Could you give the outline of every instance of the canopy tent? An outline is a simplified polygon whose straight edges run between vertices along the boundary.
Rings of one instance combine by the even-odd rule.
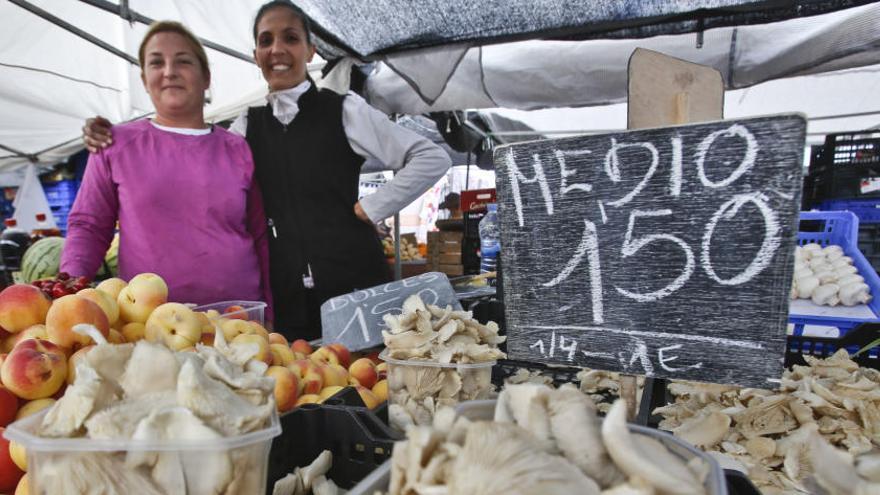
[[[619,115],[624,96],[626,60],[634,47],[641,46],[720,68],[730,89],[741,88],[764,81],[803,74],[830,73],[847,81],[859,79],[860,90],[869,91],[877,73],[840,70],[859,66],[875,72],[880,61],[880,6],[863,1],[815,0],[797,2],[720,0],[679,2],[608,0],[591,2],[514,0],[474,3],[463,0],[387,0],[382,2],[295,0],[314,19],[320,52],[327,57],[348,55],[327,78],[345,83],[350,65],[374,61],[367,83],[367,100],[387,112],[418,114],[431,110],[504,107],[518,109],[611,104],[587,115],[575,110],[568,130],[587,131],[619,127],[609,115]],[[253,48],[251,21],[262,0],[225,1],[220,9],[212,0],[6,0],[0,8],[0,184],[17,183],[14,172],[32,161],[48,167],[79,149],[82,120],[99,113],[118,123],[148,114],[153,110],[140,82],[140,69],[131,63],[149,19],[179,19],[206,41],[213,74],[212,97],[205,114],[213,122],[233,117],[245,107],[263,102],[266,86],[250,58]],[[839,97],[855,108],[858,98],[866,98],[860,110],[846,111],[818,92],[799,97],[796,89],[810,87],[839,93],[841,81],[815,75],[781,80],[773,108],[801,111],[812,117],[836,113],[869,113],[867,122],[880,111],[880,101],[860,92]],[[836,120],[834,130],[862,127],[863,120]],[[768,113],[769,105],[743,106],[751,115]],[[540,131],[554,130],[569,117],[544,126],[528,122]],[[485,115],[487,123],[505,115],[524,116],[504,112]],[[744,103],[764,85],[741,92]],[[741,97],[728,94],[727,106]]]

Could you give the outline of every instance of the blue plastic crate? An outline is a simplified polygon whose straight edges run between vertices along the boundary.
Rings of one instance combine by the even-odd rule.
[[[822,202],[817,205],[817,209],[825,211],[850,211],[856,215],[861,224],[869,224],[880,223],[880,198],[872,199],[853,199],[827,200]]]
[[[846,255],[853,259],[853,264],[870,288],[872,299],[868,305],[875,317],[870,319],[861,319],[799,315],[789,314],[789,323],[794,325],[793,333],[796,337],[802,335],[805,325],[813,325],[831,327],[836,327],[842,336],[863,322],[880,322],[880,276],[857,247],[859,220],[851,211],[831,211],[827,212],[801,212],[800,217],[801,222],[812,221],[818,225],[818,231],[802,231],[798,233],[798,245],[816,243],[824,246],[835,244],[842,247]]]

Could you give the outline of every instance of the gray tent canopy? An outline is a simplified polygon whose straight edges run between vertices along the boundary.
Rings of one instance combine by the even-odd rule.
[[[654,36],[695,32],[721,27],[759,24],[815,15],[870,3],[870,0],[805,0],[799,1],[697,0],[675,1],[647,0],[492,0],[477,2],[466,0],[387,0],[380,2],[364,2],[360,0],[293,0],[311,18],[325,58],[334,58],[342,54],[353,55],[363,59],[402,51],[464,43],[474,45],[534,39],[582,40],[591,39],[642,38]]]

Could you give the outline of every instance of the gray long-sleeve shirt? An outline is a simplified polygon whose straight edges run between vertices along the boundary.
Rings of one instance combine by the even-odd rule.
[[[447,171],[451,165],[450,157],[439,147],[427,139],[394,123],[384,114],[371,106],[357,94],[349,92],[343,102],[343,127],[352,150],[366,159],[373,158],[386,165],[388,169],[400,171],[394,178],[373,194],[363,198],[360,203],[368,217],[375,222],[379,222],[401,210],[434,185]],[[276,118],[285,125],[292,121],[299,110],[297,103],[300,96],[307,91],[311,83],[305,81],[296,87],[271,93],[267,97]],[[245,137],[247,128],[247,110],[234,121],[229,130]]]

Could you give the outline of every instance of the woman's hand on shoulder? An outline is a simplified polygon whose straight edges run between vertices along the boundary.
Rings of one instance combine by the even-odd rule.
[[[89,152],[96,153],[100,150],[105,148],[112,144],[112,136],[111,129],[112,125],[110,121],[100,116],[87,119],[82,129],[83,133],[83,141]]]

